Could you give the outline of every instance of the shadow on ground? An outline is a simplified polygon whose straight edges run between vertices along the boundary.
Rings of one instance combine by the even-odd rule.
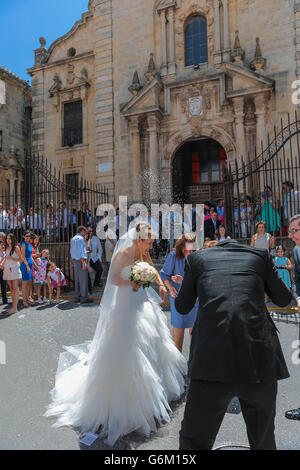
[[[86,446],[79,442],[80,450],[138,450],[139,447],[147,442],[154,441],[163,437],[168,434],[168,423],[164,424],[158,425],[158,429],[156,433],[151,433],[149,437],[144,436],[136,432],[131,433],[122,438],[117,441],[113,447],[108,446],[110,445],[105,444],[104,439],[97,439],[90,447]],[[171,404],[171,411],[172,409],[171,419],[173,419],[180,408],[186,399],[187,389],[180,399],[176,401]]]

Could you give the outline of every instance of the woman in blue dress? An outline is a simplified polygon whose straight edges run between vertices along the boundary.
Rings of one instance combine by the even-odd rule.
[[[294,270],[293,269],[293,266],[290,260],[285,255],[285,248],[282,246],[278,246],[276,252],[276,257],[274,258],[274,262],[277,269],[277,271],[279,275],[288,288],[291,288],[291,282],[290,271]]]
[[[22,275],[22,289],[23,303],[25,307],[28,307],[30,302],[29,298],[33,279],[33,269],[32,248],[30,243],[31,239],[31,232],[26,232],[24,236],[24,241],[20,244],[21,253],[23,261],[20,267]]]
[[[176,242],[175,249],[168,254],[164,265],[160,272],[161,277],[164,283],[170,292],[169,296],[171,309],[171,324],[173,329],[172,336],[174,342],[178,350],[181,352],[182,350],[185,329],[189,328],[191,334],[196,319],[198,308],[198,300],[189,314],[185,315],[178,313],[175,307],[175,299],[181,287],[184,275],[185,257],[193,252],[197,247],[197,242],[196,235],[192,233],[189,233],[184,235]]]

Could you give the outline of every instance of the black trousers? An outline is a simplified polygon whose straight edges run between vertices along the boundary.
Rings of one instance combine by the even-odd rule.
[[[103,268],[101,263],[100,260],[98,260],[95,262],[94,263],[91,259],[90,261],[90,265],[96,272],[94,284],[94,286],[99,286],[100,284],[101,277],[103,272]]]
[[[1,291],[2,299],[3,303],[7,303],[7,281],[3,280],[3,270],[0,270],[0,281]]]
[[[217,435],[230,402],[235,396],[239,398],[243,416],[246,424],[249,443],[252,450],[276,450],[275,433],[276,395],[277,397],[277,382],[261,384],[234,384],[198,381],[192,380],[190,384],[184,416],[180,433],[180,450],[211,450],[214,444]]]

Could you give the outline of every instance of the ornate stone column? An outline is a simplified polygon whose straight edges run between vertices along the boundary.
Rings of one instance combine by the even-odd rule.
[[[267,105],[269,96],[266,92],[257,94],[254,98],[255,107],[256,125],[256,151],[257,155],[261,153],[267,146],[267,114],[268,110]]]
[[[224,29],[224,45],[223,60],[226,62],[230,62],[230,49],[231,51],[230,45],[230,41],[229,22],[228,1],[229,0],[222,0],[223,6],[223,13],[224,19],[223,17]]]
[[[243,157],[244,160],[246,160],[247,154],[246,148],[245,133],[245,125],[244,127],[245,122],[244,101],[244,97],[236,97],[232,99],[233,103],[234,115],[236,130],[236,137],[237,157],[239,161]]]
[[[14,206],[16,201],[15,200],[15,179],[14,177],[10,177],[9,180],[9,187],[10,201],[10,205],[13,206]]]
[[[160,17],[161,25],[162,46],[162,57],[161,74],[162,78],[168,74],[167,55],[167,36],[166,23],[166,19],[165,10],[163,10],[159,13]]]
[[[160,198],[160,180],[159,176],[160,166],[159,150],[158,145],[158,133],[160,121],[156,114],[149,114],[147,119],[149,138],[149,189],[150,201],[154,203],[158,203]]]
[[[21,189],[22,177],[20,172],[18,172],[17,190],[18,195],[17,193],[16,197],[17,197],[16,203],[21,202]]]
[[[141,160],[140,143],[140,139],[139,120],[138,116],[133,116],[129,118],[129,124],[131,137],[132,147],[132,164],[133,186],[133,190],[132,194],[134,202],[142,202],[141,179]]]
[[[167,16],[169,24],[169,54],[168,71],[169,75],[173,75],[176,73],[176,69],[175,48],[175,41],[174,20],[174,15],[175,11],[173,6],[168,11]]]
[[[222,60],[221,55],[221,51],[220,26],[220,4],[219,0],[214,0],[213,4],[214,6],[214,61],[215,65],[220,64]]]

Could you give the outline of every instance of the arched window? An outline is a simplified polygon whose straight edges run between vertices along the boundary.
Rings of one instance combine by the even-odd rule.
[[[198,65],[204,63],[208,61],[207,34],[207,25],[205,17],[201,16],[194,17],[187,23],[185,33],[185,66]]]

